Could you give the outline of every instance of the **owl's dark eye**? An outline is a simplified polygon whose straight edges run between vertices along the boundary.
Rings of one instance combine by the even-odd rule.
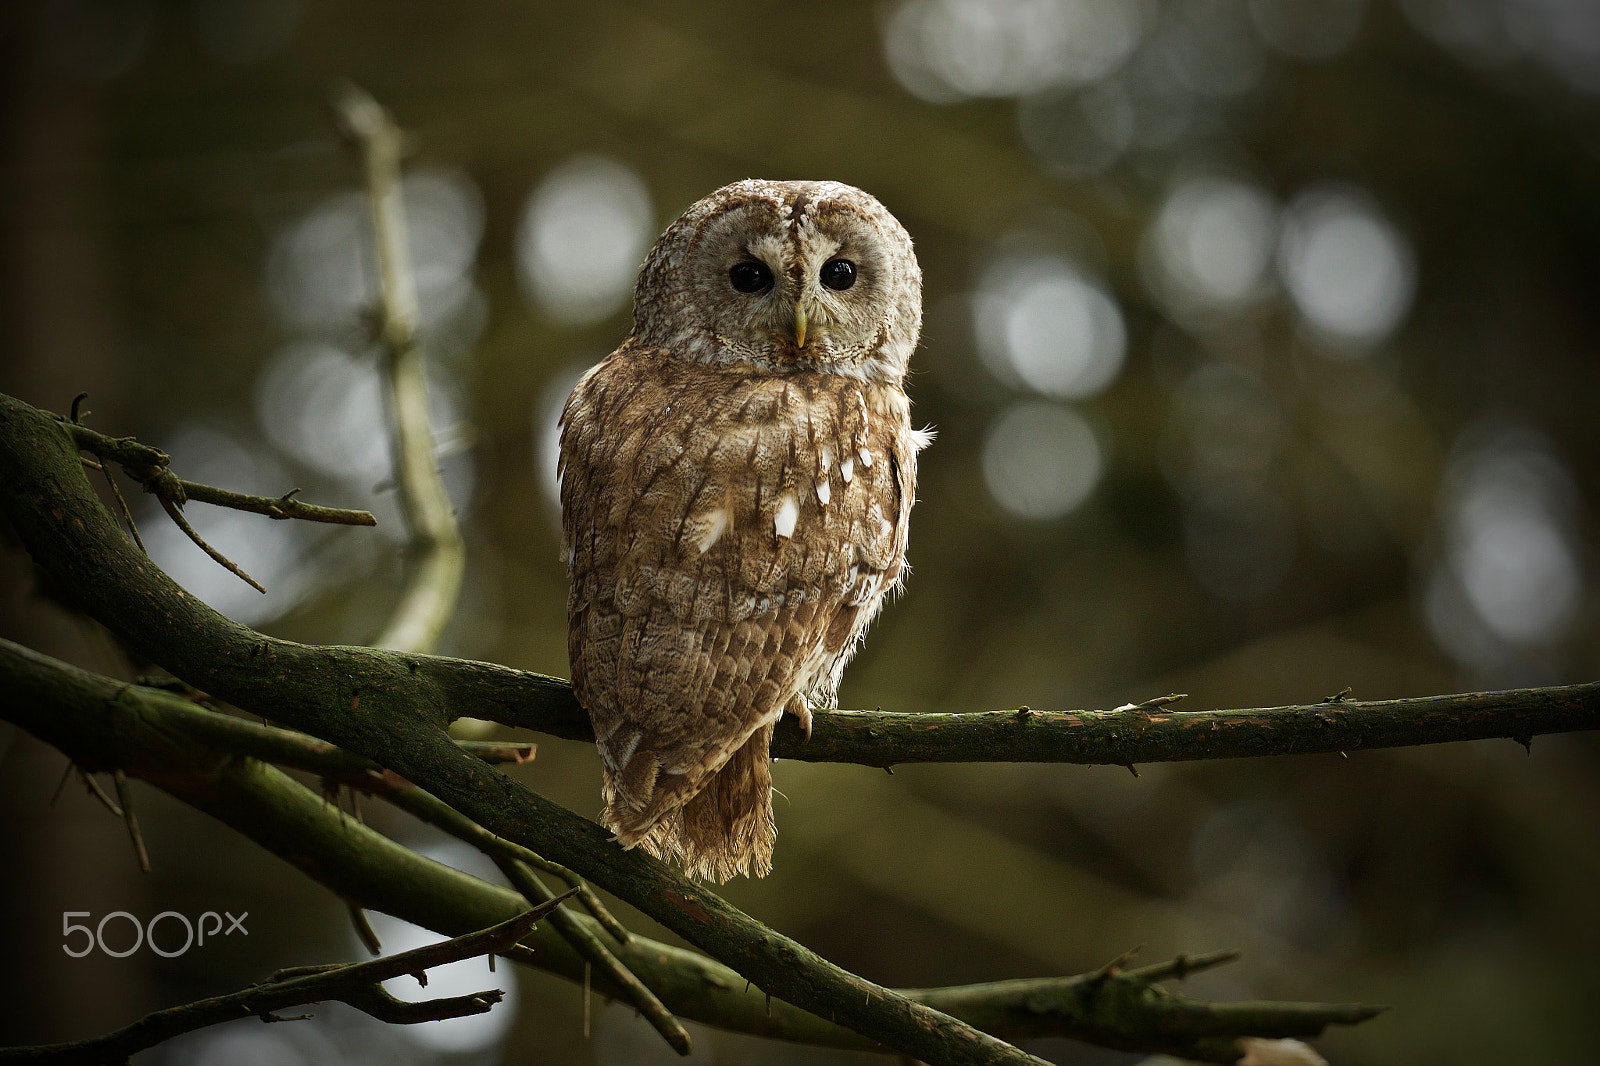
[[[856,283],[857,273],[855,264],[848,259],[836,258],[830,260],[823,265],[820,272],[820,279],[823,285],[836,291],[842,291],[850,289]]]
[[[763,263],[748,261],[735,264],[729,271],[729,280],[735,290],[745,294],[752,294],[770,288],[773,282],[772,273]]]

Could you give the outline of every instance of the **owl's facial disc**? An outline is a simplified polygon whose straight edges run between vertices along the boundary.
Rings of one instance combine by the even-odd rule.
[[[920,275],[908,235],[883,207],[862,191],[832,182],[773,182],[750,180],[730,185],[693,206],[659,241],[641,277],[636,304],[636,331],[642,341],[709,363],[750,363],[768,369],[809,369],[879,380],[899,381],[917,339],[920,321]]]

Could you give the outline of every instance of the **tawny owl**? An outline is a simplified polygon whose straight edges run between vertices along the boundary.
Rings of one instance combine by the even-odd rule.
[[[834,707],[840,674],[887,595],[902,579],[918,452],[929,437],[912,429],[903,379],[920,331],[921,274],[907,232],[872,196],[833,182],[745,180],[721,189],[690,207],[659,239],[642,268],[635,292],[634,328],[619,348],[581,378],[563,410],[561,448],[563,550],[570,574],[569,651],[577,697],[591,716],[603,765],[603,820],[623,845],[681,861],[689,874],[716,879],[769,872],[776,833],[772,810],[769,747],[775,724],[787,710],[810,730],[811,706]]]

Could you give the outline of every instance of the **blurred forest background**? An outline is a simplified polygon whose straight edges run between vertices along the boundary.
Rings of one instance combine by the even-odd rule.
[[[633,272],[662,227],[699,196],[742,176],[835,178],[874,192],[913,233],[926,276],[926,328],[910,388],[919,422],[936,426],[911,533],[915,572],[846,676],[842,704],[900,710],[1108,706],[1178,691],[1196,708],[1407,696],[1600,678],[1596,529],[1600,456],[1600,8],[1585,0],[897,0],[776,5],[276,0],[11,0],[0,9],[0,389],[57,412],[87,390],[94,428],[158,444],[190,480],[378,512],[378,530],[311,526],[191,505],[194,526],[270,589],[261,597],[192,548],[147,500],[134,500],[151,555],[184,585],[236,619],[296,641],[368,641],[393,603],[402,559],[367,317],[374,289],[356,168],[325,103],[338,78],[370,89],[415,137],[406,189],[447,476],[470,544],[465,596],[443,652],[566,676],[564,593],[554,492],[554,416],[574,378],[627,332]],[[1143,958],[1237,946],[1245,961],[1188,982],[1192,995],[1388,1002],[1392,1013],[1317,1043],[1334,1064],[1591,1063],[1600,1034],[1600,737],[1576,735],[1332,756],[1106,768],[1036,765],[868,768],[781,763],[777,871],[726,890],[748,912],[874,981],[921,986],[1084,971],[1140,944]],[[121,825],[72,783],[51,806],[65,757],[8,727],[0,736],[1,1043],[87,1037],[154,1008],[243,986],[277,967],[362,956],[338,899],[201,815],[134,784],[155,871],[139,875]],[[579,988],[522,971],[515,1000],[483,1021],[389,1029],[337,1008],[294,1026],[239,1023],[146,1053],[140,1063],[642,1063],[676,1058],[630,1010],[600,1008],[585,1039]],[[65,957],[61,911],[249,911],[248,932],[178,956]],[[45,600],[9,531],[0,576],[6,636],[114,676],[135,671],[99,630]],[[544,739],[520,779],[589,817],[598,809],[593,747]],[[697,1031],[697,1062],[878,1062]],[[414,822],[367,804],[368,822],[447,861],[474,865]],[[1139,1057],[1046,1040],[1030,1049],[1064,1064],[1132,1063]],[[389,949],[415,934],[392,922],[377,929]],[[507,986],[471,963],[469,988]]]

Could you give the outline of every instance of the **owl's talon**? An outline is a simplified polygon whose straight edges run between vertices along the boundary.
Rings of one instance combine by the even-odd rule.
[[[800,700],[795,700],[787,712],[794,715],[803,731],[803,742],[809,742],[811,736],[813,715],[811,708]]]

